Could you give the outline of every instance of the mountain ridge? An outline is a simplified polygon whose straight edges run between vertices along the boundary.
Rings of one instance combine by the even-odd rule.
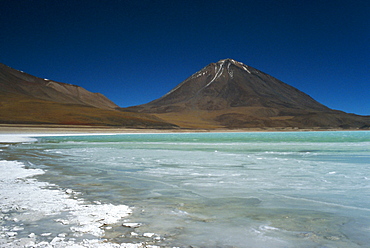
[[[305,93],[259,70],[232,59],[224,59],[215,63],[211,63],[186,79],[163,96],[148,103],[127,108],[130,111],[153,114],[162,119],[182,127],[201,128],[207,127],[212,128],[264,128],[268,127],[275,128],[285,127],[304,128],[362,128],[370,124],[369,117],[348,114],[341,111],[331,109],[315,100]]]
[[[10,93],[18,93],[44,100],[49,100],[55,102],[77,104],[96,107],[103,109],[113,109],[118,107],[117,105],[100,93],[93,93],[81,87],[76,85],[58,82],[33,76],[22,71],[16,70],[10,67],[0,63],[0,84],[2,91],[6,91]]]
[[[331,109],[318,102],[308,95],[301,91],[259,70],[232,59],[224,59],[215,63],[211,63],[186,79],[163,96],[148,103],[127,108],[120,108],[110,100],[100,93],[93,93],[79,86],[36,77],[9,67],[0,63],[0,123],[11,124],[49,124],[72,125],[115,126],[135,128],[186,129],[246,129],[250,128],[265,129],[370,129],[370,116],[361,116]]]
[[[185,80],[165,95],[155,100],[141,106],[151,106],[153,107],[161,105],[177,104],[188,100],[187,105],[200,109],[207,110],[217,110],[229,107],[238,107],[242,106],[259,107],[274,107],[284,105],[300,109],[325,110],[329,110],[329,108],[319,103],[303,92],[273,77],[254,68],[232,59],[225,59],[215,63],[211,63]],[[189,86],[190,81],[192,86],[184,88],[185,85]],[[241,83],[246,81],[251,82],[247,84]],[[295,98],[299,98],[299,105]],[[241,70],[247,73],[240,73],[240,70]],[[216,103],[215,104],[215,100],[220,100]]]
[[[121,111],[117,105],[100,93],[93,93],[79,86],[70,84],[62,83],[47,79],[43,79],[12,68],[0,63],[0,124],[46,124],[69,125],[111,126],[118,126],[134,128],[175,128],[176,126],[166,122],[157,117],[146,114]]]

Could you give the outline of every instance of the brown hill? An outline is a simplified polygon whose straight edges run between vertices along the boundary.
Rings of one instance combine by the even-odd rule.
[[[75,85],[57,82],[47,79],[39,78],[11,68],[3,64],[0,64],[0,83],[1,91],[3,92],[19,94],[33,98],[34,98],[67,104],[76,104],[95,107],[103,109],[113,109],[119,107],[100,93],[93,93],[81,87]]]
[[[367,128],[370,124],[370,117],[354,115],[330,109],[316,101],[306,94],[291,86],[286,84],[271,76],[256,69],[231,59],[225,59],[207,66],[194,74],[162,97],[149,103],[128,108],[129,111],[154,114],[161,119],[185,128],[284,128],[288,127],[299,128]]]
[[[157,117],[151,115],[126,112],[119,110],[117,105],[101,94],[97,93],[93,93],[81,87],[74,85],[56,82],[51,80],[39,78],[11,68],[3,64],[0,64],[0,123],[13,124],[55,124],[86,125],[121,126],[139,128],[172,128],[175,126],[165,122]]]

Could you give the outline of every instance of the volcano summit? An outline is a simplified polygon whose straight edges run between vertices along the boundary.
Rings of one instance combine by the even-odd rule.
[[[301,128],[361,128],[368,127],[370,123],[370,117],[360,116],[346,113],[328,108],[301,91],[263,72],[232,59],[225,59],[208,65],[188,78],[162,97],[146,104],[130,107],[130,111],[154,114],[164,120],[185,128],[284,128],[288,127]]]

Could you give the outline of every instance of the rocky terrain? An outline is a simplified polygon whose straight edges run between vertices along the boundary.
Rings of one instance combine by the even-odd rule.
[[[171,128],[175,126],[165,122],[156,117],[146,114],[131,113],[119,110],[117,105],[101,94],[97,93],[93,93],[79,86],[52,81],[53,80],[39,78],[11,68],[3,64],[0,64],[0,124],[48,124],[71,125],[113,126],[119,126],[141,128]]]
[[[263,72],[232,59],[226,59],[208,65],[188,78],[162,97],[146,104],[132,107],[126,110],[142,113],[150,113],[164,120],[185,128],[296,128],[341,128],[346,129],[369,128],[370,122],[370,117],[350,114],[328,108],[301,91]]]
[[[11,68],[0,63],[0,124],[46,124],[69,125],[112,126],[133,128],[186,129],[331,129],[370,129],[370,116],[361,116],[331,109],[318,102],[303,92],[263,72],[232,59],[225,59],[208,65],[188,78],[162,97],[146,104],[125,108],[121,108],[101,94],[91,92],[79,86],[57,82],[52,80],[39,78]]]

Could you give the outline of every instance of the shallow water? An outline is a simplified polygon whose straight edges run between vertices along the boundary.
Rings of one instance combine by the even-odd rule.
[[[370,242],[369,232],[370,226],[370,131],[356,132],[300,132],[278,133],[224,133],[130,134],[106,136],[40,137],[36,143],[13,144],[2,147],[1,159],[22,161],[30,168],[44,169],[46,174],[36,176],[37,180],[55,184],[60,188],[69,188],[82,194],[78,196],[86,201],[128,205],[133,207],[133,214],[125,222],[140,223],[139,227],[131,228],[116,224],[106,230],[105,237],[111,242],[141,242],[150,240],[153,244],[168,247],[366,247]],[[50,232],[68,232],[65,227],[40,220]]]

